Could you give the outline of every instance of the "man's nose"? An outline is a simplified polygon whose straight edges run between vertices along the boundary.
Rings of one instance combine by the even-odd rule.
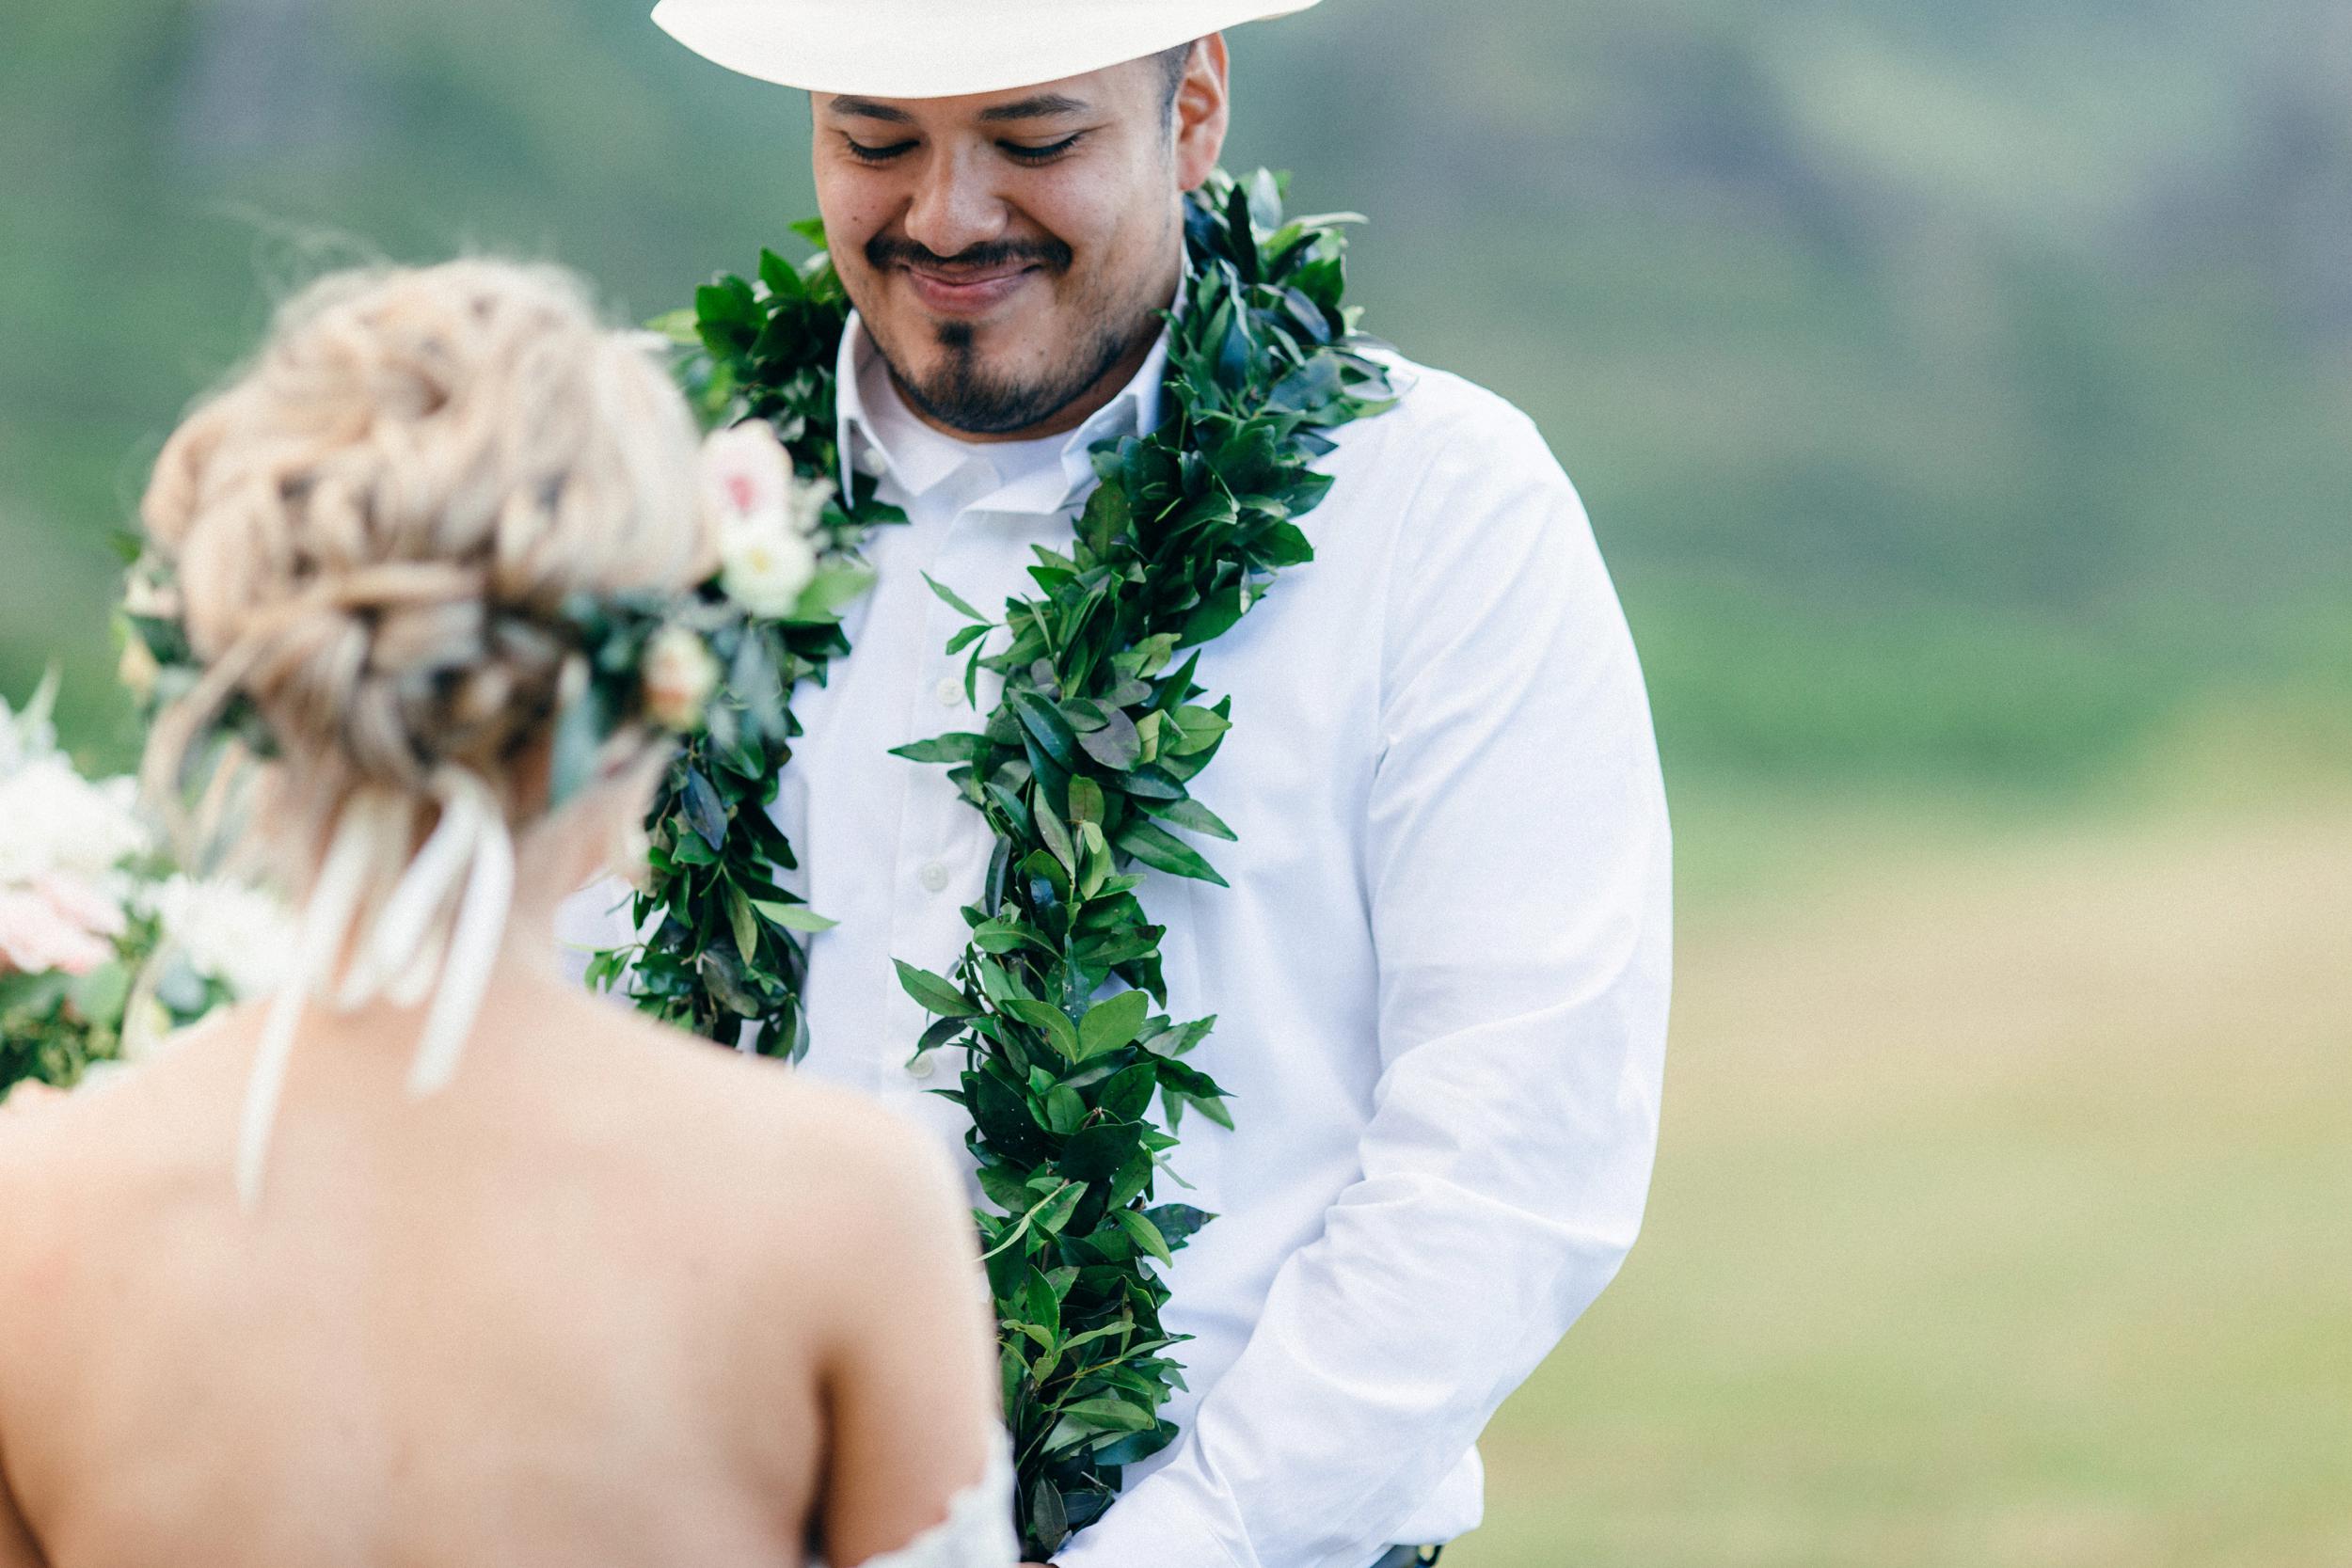
[[[993,188],[983,157],[972,151],[941,150],[925,162],[903,224],[908,237],[941,258],[952,258],[978,245],[1002,237],[1008,223],[1007,206]]]

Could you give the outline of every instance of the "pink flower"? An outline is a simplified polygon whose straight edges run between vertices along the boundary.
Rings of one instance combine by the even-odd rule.
[[[40,894],[21,890],[0,891],[0,963],[30,974],[56,970],[74,976],[87,974],[115,956],[112,942],[69,916]]]
[[[791,526],[795,483],[790,461],[772,428],[764,420],[755,420],[712,433],[705,441],[702,459],[706,498],[719,519],[723,532],[748,525],[756,528]]]
[[[57,914],[95,936],[113,938],[121,935],[127,925],[121,907],[86,880],[62,872],[52,872],[35,880],[32,891],[47,901]]]

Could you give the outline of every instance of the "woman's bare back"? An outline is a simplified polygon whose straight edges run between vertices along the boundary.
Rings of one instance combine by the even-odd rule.
[[[970,1255],[946,1163],[915,1133],[857,1098],[646,1024],[550,981],[495,991],[452,1088],[413,1103],[399,1092],[414,1016],[314,1021],[295,1055],[260,1212],[239,1212],[229,1162],[258,1018],[231,1014],[113,1085],[0,1124],[0,1465],[30,1531],[57,1568],[198,1560],[221,1564],[799,1564],[816,1528],[867,1539],[835,1546],[842,1562],[906,1539],[981,1470],[981,1445],[935,1418],[985,1399],[985,1297],[964,1288]],[[881,1476],[857,1454],[880,1454],[927,1396],[931,1428]]]

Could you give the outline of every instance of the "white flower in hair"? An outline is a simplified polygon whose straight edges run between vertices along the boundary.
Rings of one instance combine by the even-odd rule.
[[[700,727],[707,704],[719,684],[721,669],[702,637],[684,627],[673,625],[662,627],[648,642],[642,673],[645,716],[660,726],[683,734]]]
[[[754,615],[772,619],[791,616],[817,570],[816,534],[832,486],[798,479],[783,446],[766,421],[755,420],[713,433],[706,441],[702,458],[705,497],[718,523],[723,589]]]

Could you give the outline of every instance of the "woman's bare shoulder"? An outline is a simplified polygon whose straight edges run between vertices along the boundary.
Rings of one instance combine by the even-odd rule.
[[[77,1201],[103,1202],[107,1196],[103,1177],[170,1159],[199,1127],[230,1115],[227,1095],[211,1088],[196,1061],[216,1050],[239,1023],[225,1014],[217,1014],[151,1047],[149,1055],[135,1064],[107,1061],[94,1064],[72,1092],[34,1084],[19,1085],[0,1105],[0,1212],[10,1215],[10,1225],[0,1227],[0,1240],[26,1233],[34,1216],[53,1218],[69,1214]]]
[[[649,1020],[623,1014],[617,1024],[628,1032],[645,1067],[674,1085],[683,1112],[707,1129],[723,1129],[751,1147],[803,1205],[812,1195],[837,1197],[860,1213],[883,1204],[897,1209],[959,1189],[950,1163],[934,1135],[871,1095],[807,1075],[785,1062],[710,1044]]]

